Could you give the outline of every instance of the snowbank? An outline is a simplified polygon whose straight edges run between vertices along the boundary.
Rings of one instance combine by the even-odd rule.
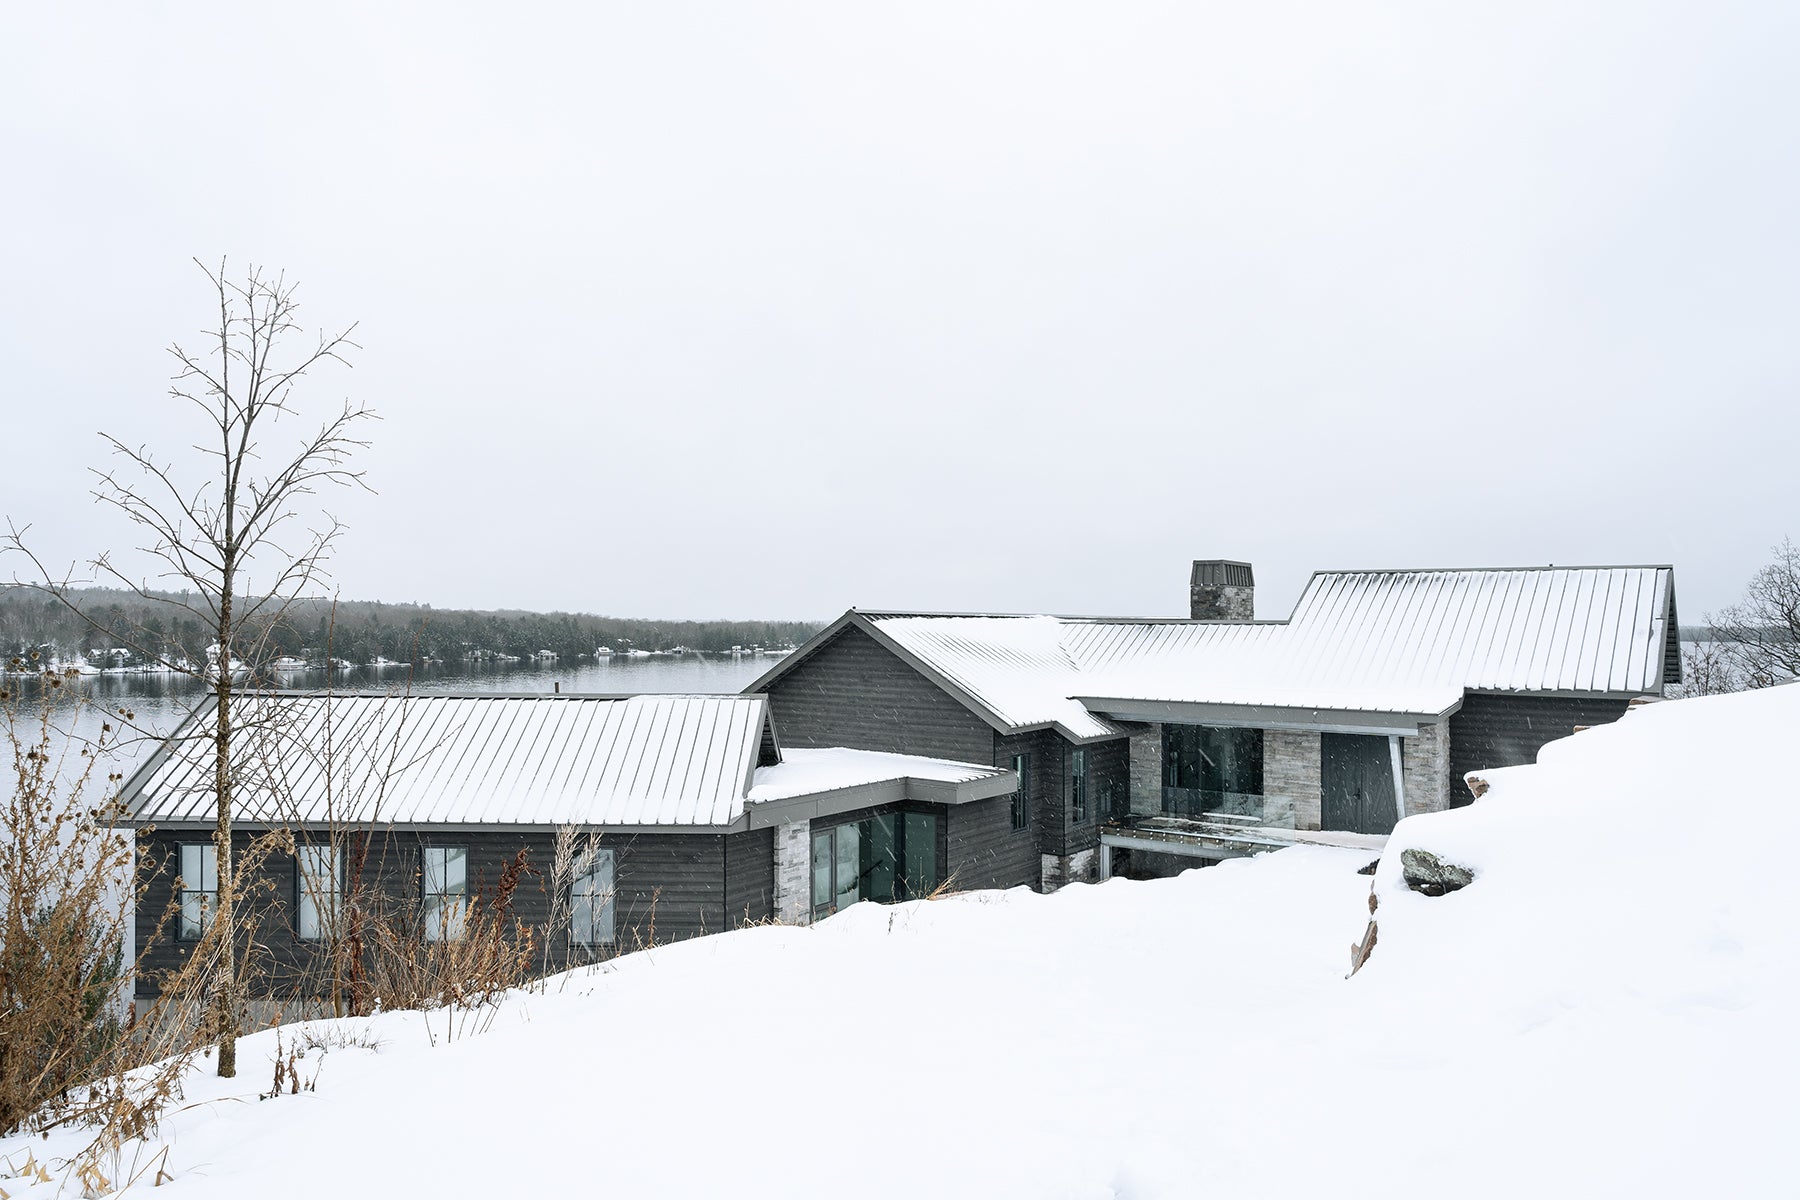
[[[1493,791],[1472,809],[1402,822],[1379,874],[1381,940],[1367,968],[1347,981],[1348,949],[1366,922],[1366,853],[1305,847],[1151,883],[1119,881],[1042,896],[1016,890],[890,907],[859,905],[812,929],[760,928],[651,951],[509,1004],[488,1033],[433,1047],[418,1013],[352,1024],[380,1038],[380,1050],[330,1050],[313,1092],[266,1101],[275,1036],[246,1039],[235,1085],[200,1077],[165,1129],[175,1200],[185,1197],[460,1196],[1027,1197],[1696,1196],[1792,1193],[1786,1138],[1796,1117],[1795,950],[1797,812],[1787,760],[1800,724],[1800,687],[1775,693],[1664,704],[1547,748],[1540,766],[1493,774]],[[1414,844],[1476,868],[1474,885],[1438,899],[1405,891],[1394,860]],[[64,1134],[45,1142],[7,1141],[0,1154],[59,1152]]]

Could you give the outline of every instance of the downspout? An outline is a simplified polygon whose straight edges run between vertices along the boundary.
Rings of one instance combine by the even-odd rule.
[[[1388,737],[1396,810],[1396,820],[1405,820],[1406,812],[1402,758],[1401,737],[1396,734]]]

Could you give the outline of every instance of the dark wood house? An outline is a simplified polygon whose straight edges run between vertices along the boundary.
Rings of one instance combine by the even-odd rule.
[[[316,973],[322,932],[352,892],[414,919],[419,939],[456,939],[469,906],[513,871],[512,915],[541,935],[548,965],[771,919],[800,924],[860,900],[907,900],[941,887],[1051,889],[1120,872],[1144,876],[1307,839],[1374,847],[1399,817],[1468,803],[1467,771],[1530,762],[1546,741],[1619,717],[1630,702],[1680,679],[1673,572],[1668,566],[1316,573],[1287,620],[1256,622],[1248,563],[1194,563],[1188,618],[1160,620],[848,611],[737,696],[418,695],[290,694],[245,697],[234,751],[239,839],[286,829],[293,843],[260,865],[254,938],[270,964],[269,989],[300,988]],[[137,925],[153,966],[177,967],[205,924],[213,878],[210,707],[200,709],[123,789],[151,873]],[[580,857],[555,871],[559,830],[582,839]]]
[[[1217,560],[1193,564],[1188,618],[1161,620],[849,611],[747,689],[767,695],[789,745],[860,747],[1007,766],[1025,780],[1011,835],[986,846],[985,876],[997,883],[1028,882],[1044,890],[1124,869],[1145,874],[1336,832],[1346,844],[1375,845],[1401,816],[1468,804],[1467,771],[1532,761],[1545,742],[1620,716],[1630,702],[1680,680],[1680,661],[1673,572],[1668,566],[1317,572],[1286,621],[1254,621],[1254,579],[1250,564]]]
[[[1006,769],[852,749],[785,750],[763,696],[418,695],[282,694],[241,698],[234,749],[236,854],[266,830],[290,831],[293,845],[265,858],[247,883],[264,993],[288,996],[320,975],[318,960],[347,897],[395,916],[422,941],[457,939],[467,913],[511,874],[509,916],[536,933],[550,966],[779,917],[797,923],[859,899],[898,900],[930,893],[953,875],[986,880],[986,838],[1004,823],[1016,782]],[[121,797],[140,837],[149,884],[136,913],[138,944],[148,950],[150,973],[139,996],[155,995],[157,973],[176,968],[203,931],[216,898],[211,742],[215,708],[199,709],[127,783]],[[556,873],[558,834],[577,848]]]

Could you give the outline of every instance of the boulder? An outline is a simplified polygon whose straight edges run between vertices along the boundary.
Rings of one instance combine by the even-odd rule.
[[[1401,857],[1403,876],[1409,888],[1430,896],[1439,896],[1464,888],[1473,882],[1474,874],[1469,868],[1443,861],[1429,851],[1414,848],[1403,850]]]

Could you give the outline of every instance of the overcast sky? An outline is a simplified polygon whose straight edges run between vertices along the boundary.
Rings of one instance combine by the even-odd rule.
[[[674,617],[827,617],[849,607],[1178,615],[1193,557],[1253,560],[1261,616],[1284,616],[1312,568],[1673,561],[1685,620],[1734,599],[1773,541],[1800,534],[1798,4],[950,4],[431,6],[17,6],[0,47],[0,383],[6,452],[0,508],[64,560],[123,543],[127,532],[85,494],[101,430],[178,452],[196,428],[166,395],[169,344],[206,324],[209,294],[190,256],[286,269],[313,325],[359,324],[354,370],[320,373],[307,396],[318,414],[350,397],[382,414],[362,463],[378,495],[332,497],[349,526],[334,567],[345,597]]]

